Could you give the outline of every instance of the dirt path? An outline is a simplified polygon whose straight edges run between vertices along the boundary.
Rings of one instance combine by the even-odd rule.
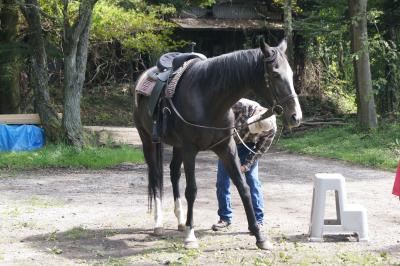
[[[264,229],[274,242],[274,251],[268,252],[255,249],[255,238],[248,235],[244,212],[235,189],[233,193],[234,219],[232,228],[228,232],[216,233],[210,230],[211,224],[217,221],[217,205],[215,193],[216,157],[207,151],[199,155],[197,169],[198,195],[195,205],[195,214],[196,233],[200,241],[200,249],[196,251],[182,249],[183,234],[176,230],[177,225],[173,212],[173,202],[168,173],[165,178],[165,237],[152,236],[152,215],[147,213],[146,170],[144,165],[135,166],[127,165],[104,171],[70,170],[66,169],[22,172],[1,172],[0,177],[0,265],[145,265],[164,264],[217,265],[223,264],[266,265],[294,264],[299,265],[321,264],[326,265],[370,264],[386,265],[400,263],[400,202],[390,194],[395,173],[379,171],[350,165],[342,162],[292,154],[285,152],[273,151],[260,162],[260,177],[264,185],[266,209],[266,225]],[[368,210],[370,243],[358,243],[351,237],[330,237],[323,243],[309,243],[307,237],[312,195],[312,178],[316,172],[340,172],[346,177],[349,202],[364,204]],[[333,203],[333,195],[329,195],[328,200]],[[326,214],[333,217],[333,211]],[[335,210],[331,204],[330,210]]]

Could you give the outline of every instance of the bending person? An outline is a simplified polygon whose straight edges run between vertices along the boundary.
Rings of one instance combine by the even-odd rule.
[[[245,175],[247,184],[249,185],[253,207],[258,225],[263,227],[264,217],[264,204],[262,187],[258,177],[258,161],[262,154],[268,150],[276,133],[276,118],[275,115],[268,118],[249,125],[238,132],[245,145],[241,141],[236,135],[235,139],[241,164],[241,170]],[[216,185],[217,189],[218,209],[219,221],[211,227],[215,231],[226,228],[231,224],[233,215],[232,213],[230,187],[230,178],[221,161],[218,161],[217,180]],[[258,104],[257,102],[242,98],[236,103],[232,107],[235,117],[235,125],[237,128],[245,123],[249,123],[258,119],[267,109]],[[248,146],[252,151],[245,147]]]

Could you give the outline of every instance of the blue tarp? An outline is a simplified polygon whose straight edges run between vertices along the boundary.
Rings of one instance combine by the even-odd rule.
[[[38,149],[44,146],[45,142],[45,136],[44,131],[42,128],[32,125],[10,125],[0,124],[0,151],[28,151]]]

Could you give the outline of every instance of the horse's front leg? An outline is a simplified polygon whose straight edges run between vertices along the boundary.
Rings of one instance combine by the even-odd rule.
[[[174,212],[176,217],[178,221],[178,230],[181,231],[185,231],[184,216],[180,195],[179,182],[181,174],[181,166],[183,161],[182,158],[182,150],[178,148],[174,147],[173,150],[173,154],[172,159],[170,165],[170,169],[171,181],[173,190],[174,202],[175,206],[174,207]]]
[[[195,159],[198,152],[196,149],[192,148],[185,147],[183,154],[183,160],[186,179],[186,184],[185,195],[187,202],[187,209],[186,232],[186,236],[184,242],[186,248],[198,248],[198,242],[194,233],[193,220],[193,209],[194,203],[197,193],[197,187],[195,177]]]
[[[259,228],[257,224],[253,207],[251,200],[250,191],[249,187],[245,181],[243,173],[241,173],[240,168],[240,162],[237,149],[236,144],[232,137],[227,145],[220,145],[213,149],[223,163],[225,168],[229,174],[233,183],[236,186],[244,206],[248,222],[248,226],[251,232],[255,235],[256,239],[256,245],[261,249],[272,249],[272,244],[266,240]]]

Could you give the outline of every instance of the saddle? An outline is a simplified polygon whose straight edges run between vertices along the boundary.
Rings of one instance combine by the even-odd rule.
[[[172,69],[172,71],[175,71],[180,67],[187,61],[191,59],[198,58],[202,60],[204,60],[208,58],[204,55],[199,53],[193,53],[195,52],[190,53],[170,52],[165,54],[164,54],[159,58],[157,62],[157,66],[158,70],[162,72],[167,70]]]
[[[156,65],[157,67],[152,71],[148,73],[149,77],[156,81],[156,83],[150,95],[149,103],[148,108],[149,113],[153,118],[153,124],[152,141],[155,143],[161,142],[160,141],[162,122],[161,108],[156,107],[160,105],[162,92],[164,91],[167,85],[169,80],[173,77],[184,64],[186,62],[192,59],[198,58],[202,60],[208,59],[205,55],[198,53],[188,53],[170,52],[162,55],[158,60]],[[182,73],[177,74],[181,75]]]

